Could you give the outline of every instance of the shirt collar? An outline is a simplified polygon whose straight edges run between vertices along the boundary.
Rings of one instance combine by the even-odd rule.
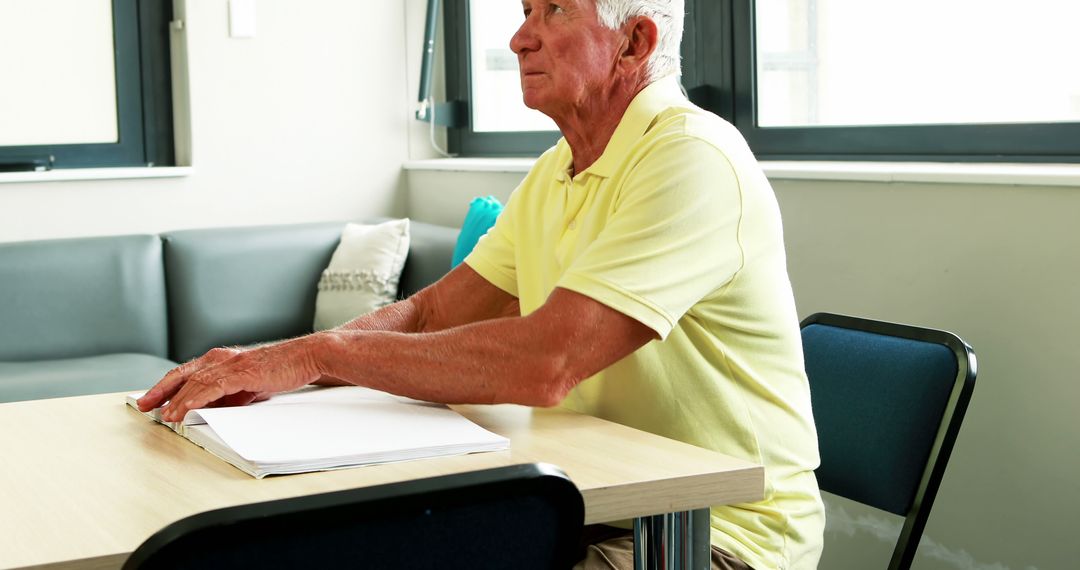
[[[657,116],[665,110],[674,106],[686,106],[690,104],[682,94],[676,75],[671,75],[655,81],[644,88],[635,96],[626,110],[601,156],[578,176],[588,174],[609,178],[623,162],[630,149],[650,127]],[[563,139],[558,143],[566,147],[564,167],[557,173],[556,177],[559,182],[567,180],[569,168],[573,161],[567,142]]]

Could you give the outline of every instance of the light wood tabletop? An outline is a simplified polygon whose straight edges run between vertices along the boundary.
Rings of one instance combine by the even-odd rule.
[[[726,504],[755,501],[763,496],[763,470],[760,466],[593,417],[552,409],[535,410],[515,405],[453,407],[481,426],[512,439],[510,450],[370,466],[334,471],[254,479],[125,405],[124,394],[100,395],[0,404],[0,569],[43,566],[51,568],[117,568],[141,542],[168,523],[199,512],[236,505],[523,463],[546,462],[562,467],[584,496],[586,524]]]

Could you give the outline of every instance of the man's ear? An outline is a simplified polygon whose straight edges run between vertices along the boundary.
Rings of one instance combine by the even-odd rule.
[[[658,30],[656,24],[649,17],[639,16],[629,20],[623,27],[625,35],[625,43],[618,62],[619,67],[628,72],[636,71],[644,68],[650,57],[657,48],[658,39]]]

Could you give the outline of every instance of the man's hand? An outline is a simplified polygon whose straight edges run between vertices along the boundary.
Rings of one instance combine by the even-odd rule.
[[[243,405],[265,398],[270,394],[299,388],[321,377],[311,350],[314,334],[294,340],[254,349],[216,348],[199,358],[173,369],[136,402],[141,411],[148,411],[169,402],[162,410],[162,420],[172,422],[181,421],[188,410],[206,407]]]

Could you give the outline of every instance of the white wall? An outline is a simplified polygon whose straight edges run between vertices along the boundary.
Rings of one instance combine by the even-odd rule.
[[[303,2],[264,0],[257,3],[257,36],[251,40],[228,38],[228,3],[220,0],[187,0],[195,172],[184,178],[0,184],[0,241],[160,231],[182,228],[348,219],[403,213],[401,163],[410,156],[410,137],[423,129],[412,117],[424,6],[423,0],[398,2],[335,0]],[[424,145],[412,152],[412,157],[426,157]]]
[[[778,180],[773,182],[783,212],[790,273],[801,317],[820,311],[840,312],[952,330],[972,344],[979,358],[979,373],[973,398],[914,567],[923,570],[1050,570],[1075,567],[1074,514],[1080,502],[1080,424],[1075,419],[1080,390],[1076,326],[1080,321],[1080,232],[1075,228],[1080,205],[1080,188],[802,181]],[[854,570],[885,567],[900,521],[841,501],[829,500],[831,523],[823,568]],[[409,171],[409,209],[413,218],[450,224],[463,217],[469,197],[491,193],[504,199],[522,174]]]

